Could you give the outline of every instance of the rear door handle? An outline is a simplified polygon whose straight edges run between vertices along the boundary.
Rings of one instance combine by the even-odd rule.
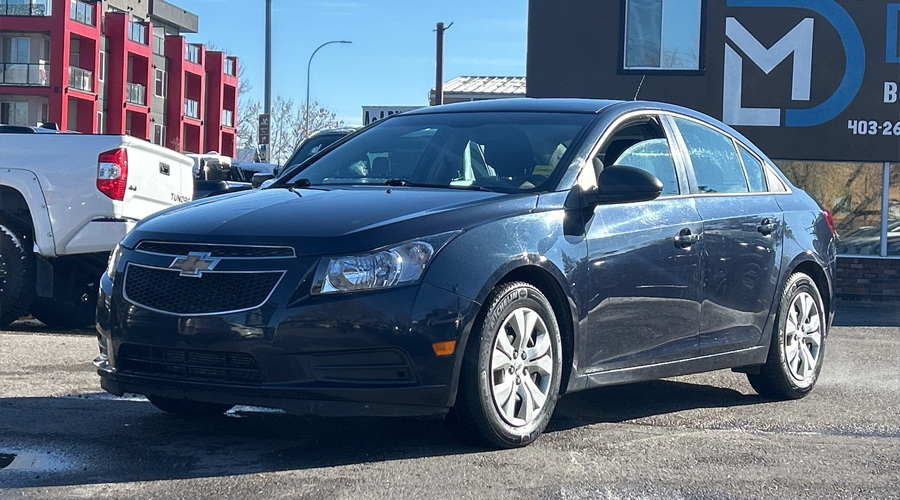
[[[770,219],[766,218],[761,223],[757,228],[758,232],[762,234],[767,236],[773,233],[777,227],[777,223],[771,221]]]
[[[699,233],[695,234],[691,232],[690,228],[684,228],[676,235],[674,239],[674,243],[677,248],[688,248],[699,241],[701,236]]]

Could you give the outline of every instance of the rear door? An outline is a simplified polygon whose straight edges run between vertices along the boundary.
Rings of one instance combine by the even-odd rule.
[[[595,208],[586,230],[590,264],[590,282],[592,293],[585,334],[581,338],[580,352],[585,354],[579,364],[589,373],[689,358],[697,355],[700,300],[700,261],[702,224],[689,190],[679,156],[665,124],[654,114],[629,116],[601,146],[593,161],[598,173],[607,165],[624,165],[644,169],[660,179],[664,186],[662,195],[655,200],[637,203],[602,205]]]
[[[703,222],[703,244],[702,263],[703,287],[699,334],[701,356],[756,346],[760,339],[777,291],[778,265],[782,254],[783,213],[774,198],[768,191],[761,160],[729,135],[697,120],[676,116],[673,120],[680,134],[679,141],[687,152],[688,171],[698,210]]]

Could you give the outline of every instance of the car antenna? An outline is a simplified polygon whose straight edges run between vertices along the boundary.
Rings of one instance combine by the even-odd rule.
[[[643,84],[647,74],[643,74],[634,96],[633,101],[636,101]]]

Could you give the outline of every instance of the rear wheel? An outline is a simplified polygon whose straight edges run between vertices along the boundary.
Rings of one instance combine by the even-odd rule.
[[[0,224],[0,328],[5,327],[23,315],[27,313],[34,296],[34,286],[35,266],[33,253],[25,237],[8,226]]]
[[[168,413],[183,415],[205,416],[209,416],[222,414],[232,408],[233,405],[192,401],[155,396],[147,396],[148,400],[157,408]]]
[[[500,448],[510,448],[528,445],[536,439],[546,427],[552,415],[559,392],[561,376],[561,343],[558,325],[552,307],[546,298],[538,289],[527,283],[515,282],[502,285],[492,292],[483,311],[472,332],[463,361],[456,404],[447,417],[447,423],[455,435],[463,441]]]
[[[798,399],[807,395],[813,388],[821,371],[824,354],[826,319],[825,309],[818,289],[812,278],[803,273],[795,273],[787,281],[779,307],[777,321],[766,364],[762,366],[759,374],[748,374],[749,382],[760,395],[775,399]]]

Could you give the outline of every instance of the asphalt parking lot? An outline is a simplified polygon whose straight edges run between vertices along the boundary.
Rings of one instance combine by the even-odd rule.
[[[842,303],[828,341],[824,369],[815,392],[801,401],[771,402],[756,396],[743,375],[726,371],[587,391],[563,397],[547,433],[529,448],[492,452],[456,443],[440,421],[377,419],[310,419],[264,409],[238,407],[220,418],[186,418],[161,413],[141,397],[115,398],[102,392],[90,362],[97,355],[93,332],[54,332],[36,323],[20,323],[0,334],[0,498],[80,499],[85,498],[504,498],[695,499],[792,498],[900,498],[900,303]]]

